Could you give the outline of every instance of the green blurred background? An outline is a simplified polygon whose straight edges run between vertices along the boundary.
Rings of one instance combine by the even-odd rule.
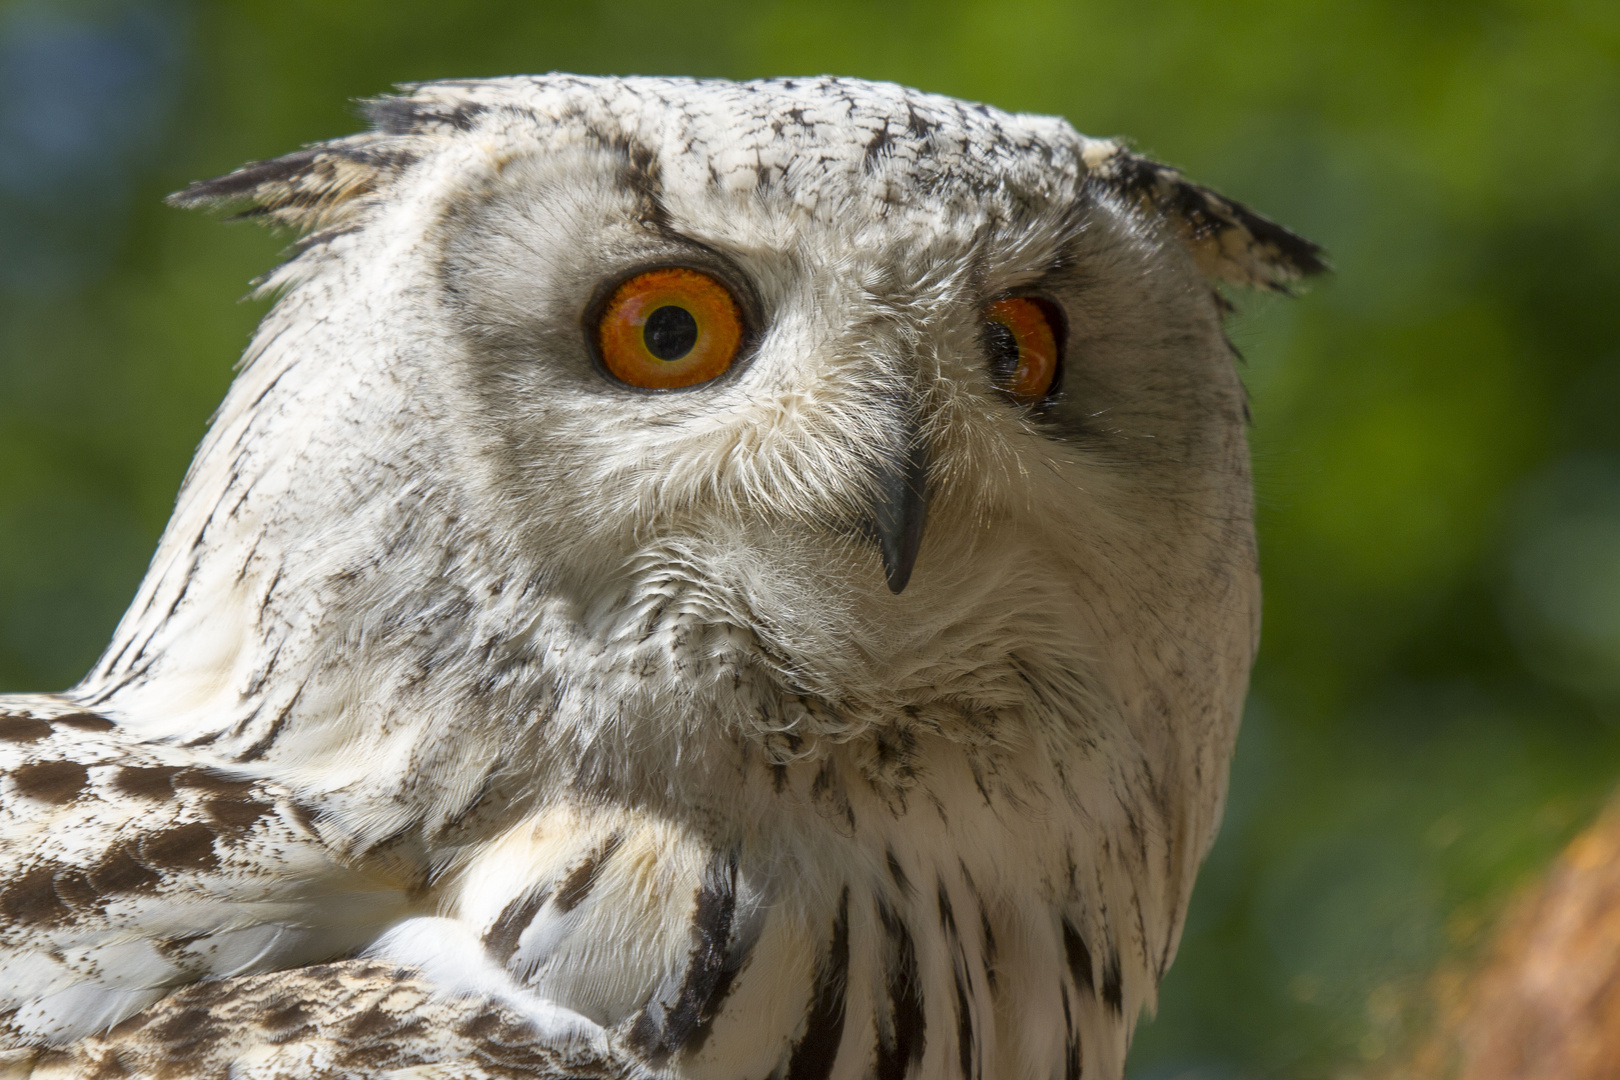
[[[830,72],[894,80],[1011,109],[1063,114],[1088,134],[1120,135],[1328,246],[1339,273],[1296,302],[1242,296],[1233,335],[1247,358],[1267,595],[1265,642],[1237,758],[1225,829],[1199,884],[1182,952],[1132,1056],[1134,1080],[1337,1077],[1389,1057],[1422,1017],[1427,973],[1476,946],[1498,910],[1596,809],[1620,764],[1620,8],[1611,0],[1465,4],[1430,0],[1259,0],[1247,3],[837,3],[449,0],[123,0],[0,5],[0,690],[64,688],[90,665],[137,584],[188,461],[264,303],[238,300],[286,240],[163,207],[160,196],[192,180],[358,127],[349,101],[407,80],[553,70],[742,77]]]

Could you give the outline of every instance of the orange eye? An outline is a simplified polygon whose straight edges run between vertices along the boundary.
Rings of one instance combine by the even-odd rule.
[[[615,378],[633,386],[661,390],[685,387],[709,381],[726,371],[734,360],[744,335],[740,309],[728,289],[711,276],[689,268],[669,267],[640,273],[617,286],[603,310],[596,330],[600,361]]]
[[[1039,401],[1052,390],[1059,371],[1059,348],[1053,321],[1044,302],[1026,297],[1013,297],[996,301],[985,309],[985,329],[993,382],[1019,401],[1027,404]]]

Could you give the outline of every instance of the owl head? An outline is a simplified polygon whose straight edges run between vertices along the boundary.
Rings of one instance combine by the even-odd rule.
[[[1256,641],[1258,600],[1241,388],[1217,281],[1276,289],[1323,268],[1315,246],[1170,170],[1048,117],[1019,115],[884,84],[830,78],[744,83],[551,76],[424,84],[368,105],[372,129],[196,184],[173,198],[180,206],[221,205],[300,233],[293,257],[262,283],[277,297],[202,448],[143,590],[83,693],[158,736],[211,741],[242,760],[303,764],[338,788],[384,771],[467,798],[487,777],[464,750],[473,734],[505,748],[530,717],[574,716],[571,729],[624,751],[672,733],[743,732],[779,758],[907,725],[961,740],[1028,739],[1041,724],[1127,739],[1171,773],[1222,769]]]

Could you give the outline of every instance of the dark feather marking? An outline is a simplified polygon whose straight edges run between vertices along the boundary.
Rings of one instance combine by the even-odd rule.
[[[251,779],[235,776],[209,768],[188,768],[176,773],[172,782],[177,789],[181,787],[197,790],[210,795],[232,798],[243,798],[252,793],[256,782]]]
[[[901,894],[908,897],[911,892],[911,885],[892,848],[887,848],[886,853],[887,867],[891,877]]]
[[[312,1027],[315,1017],[306,1003],[297,1001],[276,1003],[260,1014],[257,1019],[259,1024],[277,1036],[276,1041],[283,1041],[305,1029]]]
[[[83,764],[71,761],[56,760],[20,765],[9,773],[16,791],[23,796],[42,802],[54,804],[64,804],[72,801],[82,793],[88,783],[88,770]]]
[[[482,1012],[460,1023],[455,1029],[456,1034],[469,1039],[487,1042],[500,1029],[502,1022],[498,1016],[490,1012]]]
[[[184,968],[190,966],[195,958],[191,953],[191,948],[197,941],[204,941],[211,935],[205,931],[198,931],[152,940],[151,944],[163,956],[178,967]]]
[[[284,729],[304,690],[302,683],[289,702],[279,712],[270,725],[265,735],[238,755],[236,760],[243,762],[257,760],[265,755]]]
[[[873,132],[872,136],[864,148],[863,169],[869,173],[876,170],[880,158],[887,147],[894,141],[889,132],[886,119],[883,127]]]
[[[877,907],[891,950],[885,973],[885,984],[891,1005],[890,1024],[879,1026],[875,1070],[876,1080],[902,1080],[923,1055],[925,1049],[926,1023],[914,943],[909,929],[897,913],[879,900]]]
[[[391,135],[417,134],[434,125],[447,125],[461,131],[472,130],[474,120],[488,110],[486,105],[467,100],[451,107],[444,103],[428,102],[401,96],[387,96],[362,102],[362,113],[380,132]]]
[[[907,132],[914,137],[925,138],[935,130],[937,124],[918,113],[914,104],[909,98],[906,104],[908,115]]]
[[[264,202],[238,212],[228,217],[227,221],[250,221],[255,218],[274,217],[290,208],[308,209],[325,205],[336,205],[352,197],[371,193],[375,188],[374,179],[358,182],[340,197],[329,190],[314,191],[266,192]],[[342,153],[330,155],[318,162],[316,168],[309,173],[313,176],[330,177],[333,171],[333,161],[340,157],[353,157]]]
[[[1061,929],[1066,959],[1077,989],[1094,994],[1096,990],[1094,981],[1092,957],[1083,939],[1066,917],[1061,920]]]
[[[975,1039],[973,1025],[973,1016],[969,999],[960,969],[953,971],[953,976],[956,1000],[956,1013],[958,1044],[959,1068],[963,1080],[969,1080],[974,1074],[972,1068],[975,1052]]]
[[[955,953],[953,964],[953,977],[956,1000],[956,1011],[959,1063],[963,1080],[969,1080],[973,1075],[972,1066],[975,1055],[974,1017],[965,976],[968,961],[966,951],[961,941],[953,907],[943,877],[937,880],[937,900],[940,922]]]
[[[397,1035],[399,1030],[403,1026],[400,1019],[374,1005],[351,1019],[345,1025],[344,1035],[351,1040],[365,1040]]]
[[[648,228],[656,232],[668,232],[671,228],[671,216],[663,201],[661,166],[656,152],[650,147],[636,139],[620,137],[602,140],[608,145],[624,154],[625,166],[619,182],[639,200],[638,215]]]
[[[110,697],[122,690],[143,680],[150,673],[151,661],[148,660],[125,672],[124,676],[111,686],[104,689],[99,696],[103,698]]]
[[[218,864],[218,857],[214,849],[214,832],[206,823],[194,822],[161,831],[142,840],[139,847],[143,863],[159,869],[214,869]]]
[[[535,916],[549,897],[549,890],[540,890],[526,895],[521,895],[508,903],[483,937],[484,949],[496,963],[505,966],[517,950],[522,933],[532,922]]]
[[[255,697],[261,694],[271,678],[275,674],[282,646],[278,644],[268,659],[252,676],[242,691],[243,698]],[[237,732],[244,729],[252,720],[257,718],[260,708],[256,707],[251,715],[237,726]],[[261,623],[270,598],[267,594],[260,609],[260,619]]]
[[[713,1024],[750,954],[749,949],[743,949],[738,957],[729,954],[715,982],[706,1008],[697,1025],[684,1045],[686,1053],[694,1055],[701,1051],[712,1031]]]
[[[998,992],[997,969],[997,942],[987,914],[981,908],[981,928],[983,940],[982,951],[986,984],[993,995]]]
[[[331,151],[324,148],[312,148],[289,153],[277,158],[250,162],[230,173],[212,179],[194,182],[181,191],[170,196],[168,200],[173,206],[194,206],[203,202],[251,197],[260,186],[288,181],[309,171],[318,157]]]
[[[134,639],[130,638],[125,641],[116,654],[103,659],[96,671],[97,675],[105,677],[118,668],[124,656],[134,643]],[[99,703],[106,700],[108,694],[104,692],[91,696],[89,700]],[[149,612],[155,597],[149,597],[142,610],[142,615]]]
[[[50,721],[54,725],[64,725],[68,727],[90,732],[103,732],[112,730],[116,727],[112,721],[93,713],[81,711],[55,717]]]
[[[981,953],[986,984],[993,996],[998,990],[995,967],[997,958],[997,941],[982,896],[965,864],[959,861],[964,881],[976,904],[980,918],[981,942]]]
[[[954,943],[958,938],[958,931],[953,909],[943,880],[937,880],[937,902],[941,925]]]
[[[210,819],[225,829],[235,833],[246,832],[260,819],[273,812],[273,805],[256,799],[245,799],[213,798],[204,803],[203,809]]]
[[[1073,1017],[1068,989],[1060,983],[1059,988],[1064,1017],[1065,1033],[1065,1080],[1080,1080],[1083,1069],[1080,1036]]]
[[[206,1005],[196,1005],[161,1015],[156,1019],[144,1022],[139,1029],[145,1038],[163,1044],[166,1050],[172,1050],[178,1047],[202,1043],[217,1034],[218,1028]]]
[[[1156,206],[1163,213],[1181,220],[1195,240],[1216,236],[1236,226],[1244,229],[1260,244],[1272,248],[1276,259],[1295,275],[1308,276],[1328,271],[1322,248],[1240,204],[1227,199],[1213,191],[1185,180],[1172,169],[1121,149],[1109,158],[1100,178],[1104,186]],[[1270,286],[1281,290],[1281,286],[1274,283]]]
[[[316,826],[317,811],[300,803],[286,803],[288,814],[295,822],[312,836],[319,839],[320,833]]]
[[[833,790],[833,763],[824,760],[820,768],[815,770],[815,779],[810,780],[810,798],[820,800]]]
[[[830,762],[823,762],[811,784],[811,798],[822,805],[822,813],[830,818],[833,813],[842,814],[847,826],[846,836],[853,836],[856,826],[854,811],[846,794],[838,783]]]
[[[175,793],[171,781],[173,776],[182,770],[181,766],[124,766],[117,770],[112,779],[112,787],[119,793],[142,798],[161,800],[171,798]]]
[[[721,990],[735,915],[738,860],[736,854],[714,859],[697,893],[692,921],[693,945],[689,956],[686,974],[673,1006],[655,999],[650,1001],[636,1021],[628,1037],[630,1045],[659,1065],[672,1053],[685,1047],[695,1052],[700,1046],[689,1046],[700,1026],[713,1018],[725,995]],[[724,978],[726,991],[732,979]]]
[[[87,876],[90,883],[102,894],[109,895],[120,893],[141,893],[153,891],[161,882],[161,876],[136,859],[132,841],[121,841],[108,848],[97,865],[89,869]]]
[[[236,721],[228,730],[229,739],[235,739],[240,737],[257,721],[264,709],[264,702],[259,701],[247,714]],[[258,680],[256,675],[243,693],[258,693],[252,688]],[[279,655],[280,645],[276,650],[276,655]]]
[[[195,582],[199,572],[201,561],[198,554],[206,541],[211,521],[199,530],[192,543],[184,577],[181,582],[177,593],[166,614],[165,621],[172,619],[189,595],[189,590]],[[143,642],[132,659],[132,664],[145,660],[138,670],[142,674],[148,672],[156,657],[147,658],[145,654],[146,647],[151,644],[159,630],[155,627]]]
[[[1108,961],[1103,970],[1102,998],[1115,1014],[1123,1014],[1122,976],[1120,964],[1117,954],[1111,949]]]
[[[713,982],[701,999],[697,1012],[697,1023],[685,1040],[685,1051],[695,1054],[702,1049],[714,1027],[714,1017],[718,1017],[739,974],[753,955],[753,947],[758,940],[758,928],[749,933],[746,927],[737,925],[737,853],[733,852],[726,866],[726,927],[723,934],[716,931],[713,940],[719,947],[719,970],[715,973]],[[682,1000],[687,996],[687,989],[682,988]]]
[[[51,925],[67,917],[71,911],[56,892],[54,879],[60,867],[42,866],[13,878],[0,889],[0,912],[14,923],[40,926]]]
[[[834,1068],[843,1037],[849,964],[849,939],[848,918],[849,890],[845,887],[832,928],[831,944],[819,968],[803,1034],[790,1053],[784,1080],[827,1080]]]
[[[567,876],[558,888],[554,904],[559,913],[566,914],[587,899],[604,865],[622,843],[622,837],[615,834],[604,843],[601,848]]]
[[[253,407],[257,407],[276,389],[283,378],[298,366],[295,362],[280,370],[257,396],[252,403]],[[275,338],[270,339],[260,351],[261,355],[284,331],[278,331]],[[250,486],[243,495],[244,500],[252,490]],[[242,453],[246,453],[245,449]]]
[[[55,877],[54,888],[58,896],[71,907],[84,909],[96,907],[98,901],[102,899],[101,893],[90,880],[88,874],[80,869],[63,869]]]
[[[21,743],[31,743],[47,737],[52,734],[52,727],[47,721],[33,717],[4,714],[0,714],[0,740]]]

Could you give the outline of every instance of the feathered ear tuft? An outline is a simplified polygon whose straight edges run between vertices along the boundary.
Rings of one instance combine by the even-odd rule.
[[[1329,271],[1322,248],[1272,221],[1206,187],[1189,182],[1178,170],[1131,152],[1114,142],[1099,140],[1089,146],[1084,158],[1089,174],[1107,190],[1165,221],[1205,275],[1221,281],[1286,293],[1291,282]]]
[[[382,190],[420,157],[435,134],[468,130],[485,106],[457,99],[455,83],[430,87],[404,86],[404,94],[363,101],[360,106],[374,128],[369,132],[320,143],[278,158],[252,162],[224,176],[195,183],[168,197],[169,204],[184,208],[241,206],[235,217],[258,219],[268,224],[292,226],[306,232],[337,226],[353,215],[369,196]]]
[[[305,231],[327,228],[351,216],[362,196],[374,193],[415,160],[415,155],[402,148],[389,148],[378,135],[369,134],[323,143],[274,159],[250,163],[224,176],[192,184],[167,198],[169,204],[185,208],[242,206],[235,217],[261,220],[268,224],[290,226]]]

